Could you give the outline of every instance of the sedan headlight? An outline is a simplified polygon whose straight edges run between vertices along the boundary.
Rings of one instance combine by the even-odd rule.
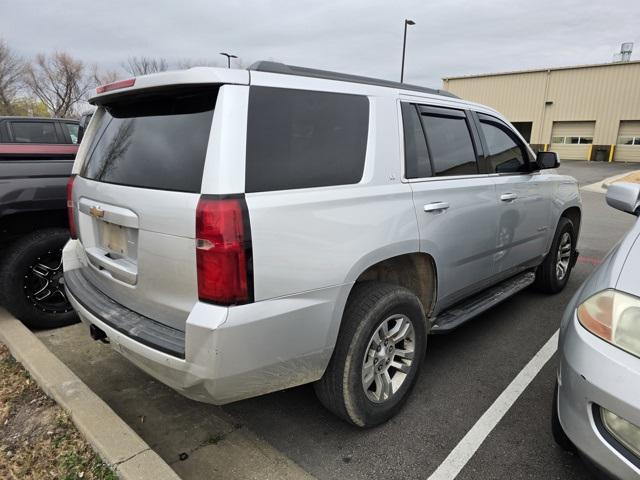
[[[640,358],[640,298],[614,290],[609,289],[600,292],[588,298],[577,308],[577,315],[580,322],[590,332],[612,344]]]

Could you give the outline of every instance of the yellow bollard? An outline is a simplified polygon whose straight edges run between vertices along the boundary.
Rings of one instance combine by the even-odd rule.
[[[615,147],[616,146],[612,144],[610,150],[608,162],[612,163],[614,154]]]
[[[591,161],[592,151],[593,146],[591,143],[589,146],[587,158],[587,161]]]

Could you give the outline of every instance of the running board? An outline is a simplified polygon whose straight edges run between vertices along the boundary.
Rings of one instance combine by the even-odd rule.
[[[509,279],[474,296],[468,300],[456,305],[437,316],[431,328],[430,333],[446,333],[458,327],[469,320],[501,302],[532,284],[535,280],[535,273],[531,272],[525,272]]]

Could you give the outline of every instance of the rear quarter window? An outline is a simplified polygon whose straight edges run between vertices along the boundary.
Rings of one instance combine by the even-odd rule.
[[[136,187],[188,192],[200,192],[204,165],[218,88],[207,86],[178,88],[126,97],[103,107],[105,111],[102,117],[81,174],[85,178],[103,182]]]
[[[369,99],[365,96],[313,91],[259,87],[251,87],[249,104],[246,165],[246,192],[256,192],[351,184],[358,183],[362,178],[365,160],[369,117]]]

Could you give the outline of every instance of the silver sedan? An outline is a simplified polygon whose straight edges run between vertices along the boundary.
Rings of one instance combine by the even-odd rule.
[[[577,450],[585,460],[607,475],[623,479],[640,479],[640,219],[621,242],[617,244],[579,289],[566,309],[560,329],[559,352],[560,360],[553,409],[552,427],[555,439],[565,449]],[[621,183],[610,185],[607,194],[607,202],[610,206],[638,216],[640,212],[640,185]]]

